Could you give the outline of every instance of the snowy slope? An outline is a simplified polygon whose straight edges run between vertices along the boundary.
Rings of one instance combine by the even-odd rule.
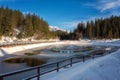
[[[120,80],[120,50],[118,51],[113,53],[109,55],[107,55],[103,57],[97,58],[93,60],[92,59],[87,61],[84,63],[80,62],[82,63],[78,63],[76,64],[72,67],[60,70],[60,72],[56,73],[58,72],[53,72],[42,76],[41,79],[42,80]],[[34,80],[36,80],[35,78]]]
[[[6,48],[8,47],[4,48],[0,48],[0,57],[5,55],[8,54],[13,54],[17,52],[24,51],[31,49],[33,49],[47,46],[52,45],[56,45],[67,44],[71,44],[84,45],[88,45],[90,44],[85,41],[60,41],[58,42],[54,42],[48,43],[50,42],[46,43],[40,43],[36,44],[24,45],[20,46],[10,47]]]

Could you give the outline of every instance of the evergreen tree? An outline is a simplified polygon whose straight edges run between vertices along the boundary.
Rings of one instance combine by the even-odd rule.
[[[94,39],[92,38],[97,39],[109,39],[116,38],[120,38],[120,17],[118,16],[113,16],[113,15],[109,18],[102,19],[104,18],[99,19],[95,19],[95,21],[91,21],[91,22],[88,21],[86,25],[85,31],[86,31],[83,35],[87,34],[87,35],[89,39]],[[79,28],[76,29],[74,30],[77,31],[77,29],[79,30]]]
[[[25,38],[35,36],[37,39],[39,36],[39,39],[46,39],[58,37],[54,34],[56,33],[51,32],[49,29],[49,23],[48,25],[47,21],[43,20],[43,18],[41,18],[34,14],[33,15],[29,14],[23,15],[25,14],[23,14],[18,10],[14,10],[7,8],[9,7],[3,8],[5,7],[0,7],[0,36],[7,36],[11,37],[16,36],[19,38]],[[16,31],[16,29],[20,31],[18,34]]]
[[[33,36],[33,32],[35,31],[33,31],[32,18],[30,14],[28,14],[26,15],[25,24],[25,36],[28,37],[32,37]]]
[[[87,23],[87,30],[86,28],[88,38],[91,39],[92,39],[93,35],[92,37],[92,26],[88,21]]]

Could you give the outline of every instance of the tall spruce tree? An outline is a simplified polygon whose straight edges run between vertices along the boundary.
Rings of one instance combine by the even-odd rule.
[[[33,31],[34,33],[33,29],[32,18],[30,14],[28,14],[26,15],[25,24],[25,36],[28,37],[32,37],[33,35]]]

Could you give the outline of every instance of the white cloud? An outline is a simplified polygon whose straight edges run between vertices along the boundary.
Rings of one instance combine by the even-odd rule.
[[[74,22],[64,22],[63,25],[67,27],[76,27],[79,22],[78,21],[76,22],[72,21]]]
[[[100,0],[100,1],[92,3],[86,3],[85,6],[90,6],[96,8],[102,12],[109,10],[112,10],[120,7],[120,0]]]
[[[109,1],[103,1],[105,2],[101,1],[101,6],[97,7],[101,10],[101,12],[108,10],[113,9],[120,7],[119,2],[120,4],[120,0],[113,0]]]
[[[65,22],[62,24],[66,29],[67,30],[74,30],[77,26],[79,22],[82,22],[80,21],[73,21],[69,22]]]
[[[25,15],[30,13],[32,16],[32,14],[39,15],[37,12],[27,11],[25,11],[21,12]]]

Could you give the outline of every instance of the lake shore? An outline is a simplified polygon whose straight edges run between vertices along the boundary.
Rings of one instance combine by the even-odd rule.
[[[61,41],[57,42],[52,42],[48,43],[50,42],[46,43],[39,43],[35,44],[23,45],[12,47],[8,47],[0,48],[0,55],[1,57],[9,54],[21,53],[22,52],[32,50],[30,49],[35,50],[40,49],[40,48],[52,45],[63,45],[61,44],[66,45],[64,44],[68,45],[71,44],[75,45],[73,44],[82,45],[88,45],[88,43],[84,41],[85,42],[81,41],[83,42],[79,41]]]

